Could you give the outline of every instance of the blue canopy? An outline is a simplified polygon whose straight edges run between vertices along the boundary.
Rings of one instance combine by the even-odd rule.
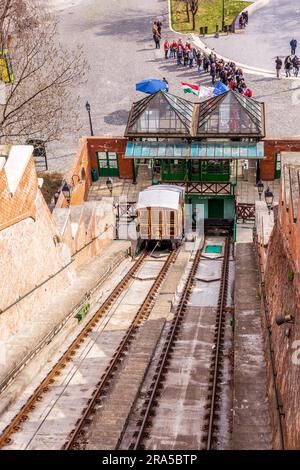
[[[215,96],[216,95],[219,95],[224,93],[228,91],[229,89],[223,82],[219,81],[216,85],[213,92]]]
[[[136,91],[144,92],[145,93],[149,94],[153,94],[159,91],[159,90],[168,91],[168,87],[167,83],[161,80],[153,79],[147,79],[149,80],[144,80],[136,84]]]

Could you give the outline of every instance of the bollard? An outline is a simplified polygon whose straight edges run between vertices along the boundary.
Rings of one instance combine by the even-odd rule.
[[[216,27],[215,38],[219,38],[219,26],[217,23]]]
[[[204,36],[204,27],[200,27],[200,36]]]
[[[207,35],[208,33],[208,26],[205,26],[204,29],[204,34]]]

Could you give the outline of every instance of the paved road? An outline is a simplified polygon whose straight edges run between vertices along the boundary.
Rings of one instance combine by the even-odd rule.
[[[67,171],[78,147],[78,138],[89,133],[88,119],[85,107],[86,100],[90,100],[95,134],[123,135],[130,107],[133,100],[141,99],[145,95],[135,92],[135,83],[146,78],[167,78],[170,85],[170,91],[183,97],[180,82],[185,81],[193,83],[207,83],[207,76],[200,79],[195,69],[189,70],[177,67],[174,61],[164,61],[162,50],[155,50],[151,35],[151,24],[158,16],[163,19],[163,35],[169,39],[174,38],[174,33],[168,30],[168,4],[166,0],[97,0],[51,0],[58,10],[60,22],[60,40],[67,46],[72,46],[76,43],[83,43],[91,67],[87,83],[73,93],[80,94],[78,105],[81,112],[82,129],[72,135],[64,137],[60,142],[52,144],[48,149],[49,163],[50,169]],[[289,135],[300,135],[298,120],[300,97],[300,83],[250,76],[246,80],[253,90],[255,97],[266,102],[267,129],[269,134],[278,136]],[[217,44],[221,45],[222,40]]]
[[[284,57],[290,52],[289,43],[293,36],[297,37],[300,47],[300,2],[296,0],[271,0],[269,4],[253,13],[250,17],[247,29],[235,35],[230,35],[221,39],[209,38],[205,41],[209,46],[214,48],[220,53],[225,56],[229,56],[235,60],[253,66],[273,70],[274,68],[274,60],[277,55]]]

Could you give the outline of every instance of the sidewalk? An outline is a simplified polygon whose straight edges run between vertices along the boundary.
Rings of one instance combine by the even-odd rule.
[[[263,333],[261,319],[258,271],[255,258],[253,243],[237,244],[236,257],[235,302],[234,362],[234,382],[232,450],[272,450],[272,436],[268,403],[266,379],[266,366],[263,345]]]

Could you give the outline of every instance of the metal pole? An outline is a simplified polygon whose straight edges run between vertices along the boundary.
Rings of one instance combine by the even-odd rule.
[[[90,128],[91,136],[95,136],[94,135],[92,124],[91,113],[89,109],[88,112],[89,118]]]
[[[224,31],[225,21],[225,0],[222,0],[222,31]]]

